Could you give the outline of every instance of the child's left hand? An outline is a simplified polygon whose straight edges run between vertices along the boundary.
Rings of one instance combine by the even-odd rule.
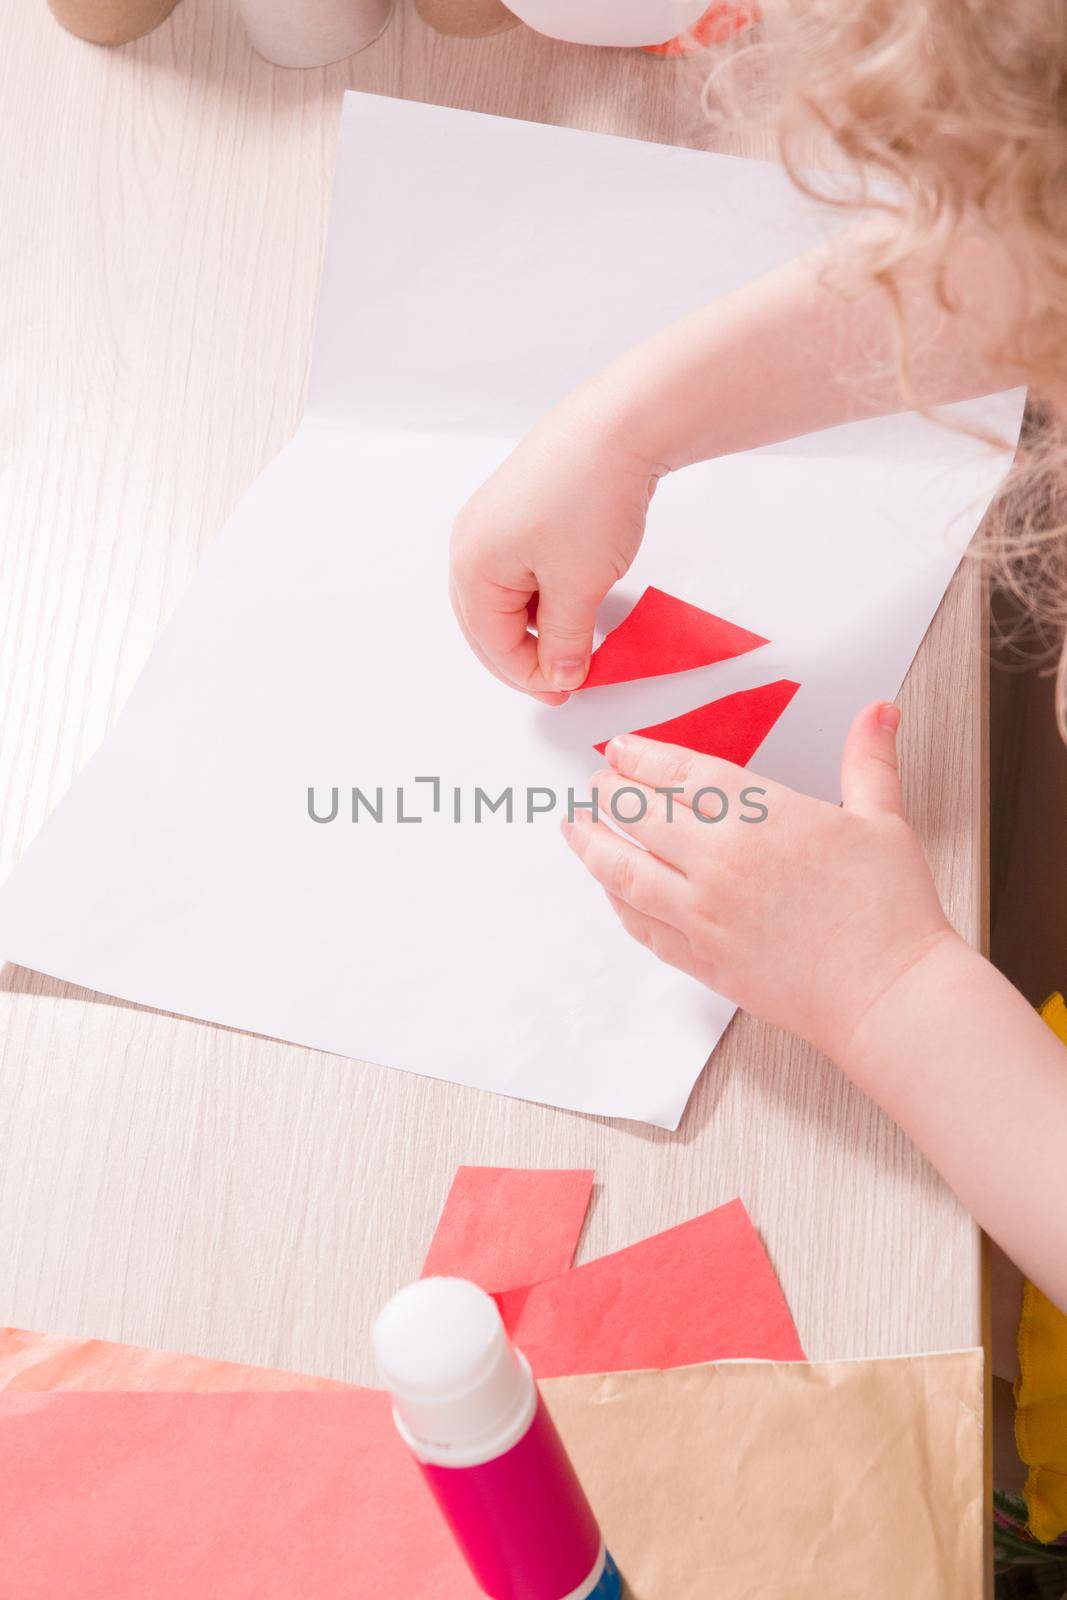
[[[642,849],[583,811],[563,829],[569,843],[607,893],[625,929],[662,959],[692,974],[758,1017],[799,1034],[848,1068],[849,1043],[872,1006],[933,949],[957,937],[947,922],[918,840],[903,817],[895,738],[900,712],[880,702],[859,713],[847,740],[842,763],[843,806],[834,806],[760,779],[728,762],[632,735],[610,741],[607,753],[612,769],[593,778],[602,815],[620,790],[619,813],[634,816],[640,790],[648,804],[643,820],[618,824]],[[691,804],[713,819],[723,807],[719,792],[730,802],[722,821],[700,821]],[[674,786],[682,790],[670,800],[654,791]]]

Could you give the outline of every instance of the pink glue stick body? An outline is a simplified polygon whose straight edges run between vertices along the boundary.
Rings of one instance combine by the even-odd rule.
[[[482,1591],[494,1600],[619,1600],[620,1582],[594,1516],[524,1357],[510,1343],[494,1300],[471,1282],[453,1278],[426,1278],[401,1290],[378,1316],[372,1335],[381,1379],[391,1393],[396,1428],[414,1456]]]

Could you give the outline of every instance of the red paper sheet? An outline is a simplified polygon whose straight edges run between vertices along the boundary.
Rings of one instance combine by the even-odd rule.
[[[799,688],[799,684],[789,680],[777,681],[729,695],[662,723],[634,731],[640,736],[682,746],[703,754],[727,760],[741,766],[747,765]],[[599,753],[605,752],[608,739],[594,746]]]
[[[591,1195],[594,1174],[592,1170],[517,1169],[460,1165],[455,1176],[423,1266],[422,1275],[464,1276],[492,1293],[538,1282],[566,1271],[572,1262]]]
[[[787,1304],[769,1259],[741,1201],[736,1201],[544,1283],[496,1296],[507,1328],[539,1377],[686,1365],[711,1360],[747,1357],[777,1360],[804,1360],[804,1353]]]
[[[588,674],[581,688],[590,688],[691,670],[737,656],[766,644],[768,640],[658,589],[649,586],[624,620],[608,635],[593,654]]]

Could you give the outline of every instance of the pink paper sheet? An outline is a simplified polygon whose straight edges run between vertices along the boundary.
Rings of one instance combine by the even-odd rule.
[[[379,1391],[351,1389],[332,1393],[82,1393],[0,1394],[0,1595],[6,1600],[342,1600],[481,1600],[448,1530],[393,1428],[387,1398]]]
[[[457,1170],[422,1269],[422,1276],[464,1276],[491,1293],[535,1283],[566,1271],[571,1265],[591,1196],[594,1174],[592,1170],[518,1169],[461,1165]]]

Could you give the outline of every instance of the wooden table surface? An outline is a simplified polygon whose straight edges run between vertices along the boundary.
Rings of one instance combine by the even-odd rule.
[[[166,619],[241,492],[292,433],[301,413],[342,90],[351,87],[679,143],[711,144],[694,70],[639,55],[559,46],[520,28],[483,41],[443,40],[402,4],[389,31],[365,53],[328,70],[278,71],[255,56],[224,0],[184,0],[157,33],[122,49],[102,50],[62,34],[41,3],[8,4],[0,74],[0,229],[3,281],[0,318],[0,872],[6,874],[105,733]],[[678,1134],[550,1110],[130,1006],[7,966],[0,977],[0,1321],[366,1380],[368,1322],[381,1299],[416,1271],[456,1163],[596,1166],[599,1183],[579,1254],[588,1259],[740,1194],[767,1242],[811,1357],[859,1356],[972,1345],[979,1337],[979,1239],[971,1222],[905,1138],[808,1048],[740,1017],[702,1078]],[[977,575],[967,569],[955,582],[903,692],[907,794],[953,920],[972,939],[981,934],[981,607]]]

